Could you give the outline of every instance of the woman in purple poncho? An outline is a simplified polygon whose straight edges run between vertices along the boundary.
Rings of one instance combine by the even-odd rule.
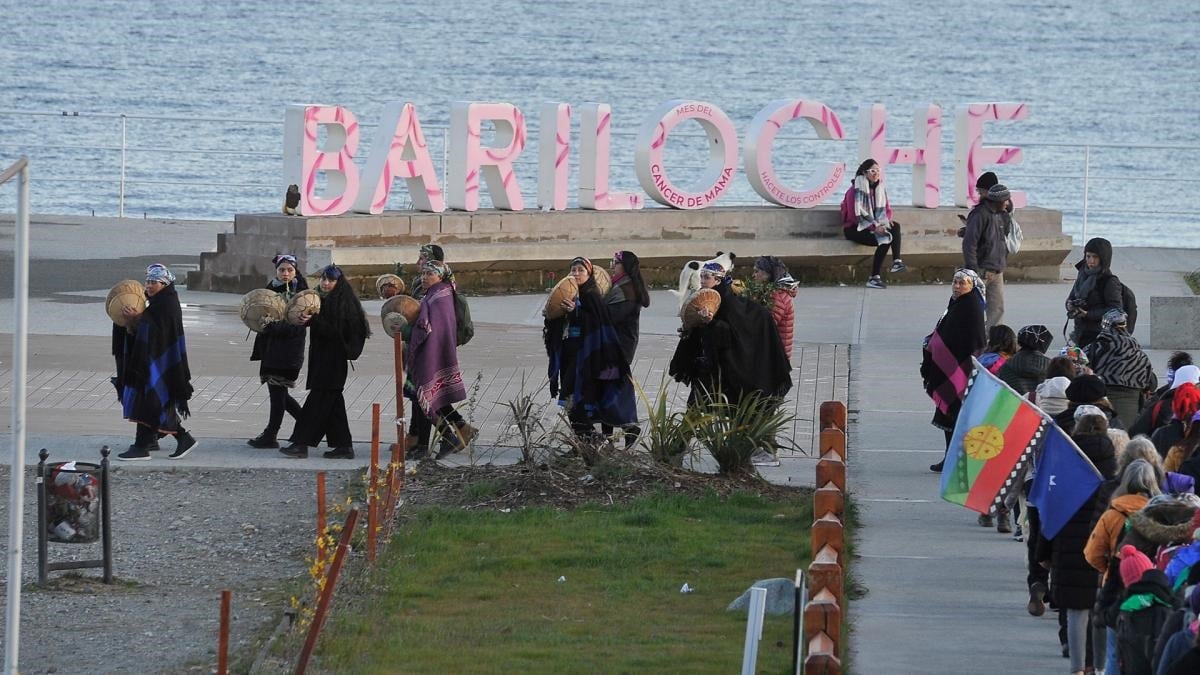
[[[406,366],[409,382],[416,391],[409,434],[418,438],[417,446],[407,454],[410,459],[418,459],[426,454],[433,421],[440,423],[443,440],[438,456],[460,451],[467,447],[478,432],[454,408],[452,404],[466,400],[466,390],[458,363],[456,341],[455,289],[452,272],[444,262],[429,259],[421,268],[422,283],[425,293],[421,299],[420,311],[408,343]]]

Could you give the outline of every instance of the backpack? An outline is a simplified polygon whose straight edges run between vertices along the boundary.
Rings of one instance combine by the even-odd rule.
[[[474,337],[474,328],[468,304],[462,296],[456,292],[453,293],[456,324],[456,346],[462,346],[468,343]]]
[[[1173,610],[1155,602],[1150,607],[1136,611],[1121,611],[1118,616],[1116,625],[1117,649],[1118,662],[1122,673],[1153,673],[1152,663],[1154,647],[1158,636]]]
[[[852,186],[847,191],[840,205],[840,214],[843,228],[857,227],[857,219],[855,215],[855,190]]]
[[[1137,307],[1136,298],[1133,291],[1126,285],[1121,281],[1121,290],[1122,306],[1123,310],[1127,316],[1127,329],[1129,334],[1133,334],[1137,317]]]

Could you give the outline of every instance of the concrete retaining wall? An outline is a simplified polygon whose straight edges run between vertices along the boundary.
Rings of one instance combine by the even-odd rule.
[[[363,278],[394,270],[397,262],[412,267],[419,245],[430,241],[442,245],[461,285],[474,290],[507,290],[543,286],[550,273],[561,276],[567,261],[579,254],[606,261],[616,249],[629,249],[639,254],[650,282],[672,283],[684,261],[710,258],[718,251],[732,251],[745,260],[768,254],[782,258],[800,281],[866,280],[873,249],[844,240],[836,205],[804,210],[762,207],[720,207],[697,211],[651,208],[635,211],[496,211],[430,213],[388,212],[378,215],[349,214],[335,217],[296,217],[272,214],[235,215],[234,232],[219,236],[216,252],[202,254],[200,271],[189,274],[189,288],[241,293],[260,286],[271,273],[270,257],[279,252],[292,252],[309,275],[330,262],[341,265],[351,276]],[[911,271],[891,281],[945,278],[961,260],[961,240],[955,235],[966,209],[899,207],[893,216],[902,226],[903,256]],[[1060,212],[1028,207],[1018,214],[1026,238],[1021,253],[1011,258],[1007,279],[1058,279],[1058,268],[1072,246],[1070,238],[1062,235]]]

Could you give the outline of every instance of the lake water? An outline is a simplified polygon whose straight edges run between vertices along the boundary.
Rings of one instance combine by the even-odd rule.
[[[953,114],[965,102],[1024,101],[1032,108],[1027,122],[988,125],[985,142],[1025,144],[1025,164],[997,169],[1006,185],[1028,192],[1031,204],[1064,210],[1066,229],[1078,237],[1082,228],[1084,144],[1182,146],[1186,148],[1093,147],[1089,154],[1088,235],[1108,235],[1117,245],[1195,245],[1200,217],[1179,185],[1200,142],[1200,78],[1196,76],[1194,37],[1200,25],[1200,3],[1170,0],[1161,3],[1017,2],[732,3],[707,1],[646,3],[630,1],[491,3],[450,0],[438,3],[279,2],[100,2],[3,0],[5,39],[0,45],[0,161],[26,152],[34,163],[33,210],[40,213],[116,215],[120,169],[121,120],[85,113],[124,113],[127,119],[126,216],[228,218],[238,212],[276,211],[282,196],[281,146],[284,105],[303,101],[349,106],[364,124],[364,157],[385,102],[401,99],[416,103],[441,170],[441,131],[456,100],[508,101],[522,108],[533,129],[542,101],[609,102],[614,111],[612,188],[640,191],[633,167],[633,133],[660,102],[684,97],[714,102],[744,131],[754,114],[770,100],[805,96],[833,107],[852,138],[860,105],[886,104],[892,145],[910,142],[914,106],[935,102],[943,106],[943,202],[952,195]],[[776,161],[782,178],[798,181],[819,161],[856,162],[855,141],[818,142],[810,129],[789,125],[786,139],[777,142]],[[699,138],[672,137],[667,151],[683,183],[703,156]],[[536,193],[536,133],[531,132],[519,178],[530,207]],[[888,173],[893,202],[908,203],[910,170],[897,166]],[[741,170],[723,204],[759,202]],[[0,187],[0,211],[13,211],[15,189]],[[394,189],[389,209],[408,203],[402,184]],[[54,113],[35,117],[13,111]]]

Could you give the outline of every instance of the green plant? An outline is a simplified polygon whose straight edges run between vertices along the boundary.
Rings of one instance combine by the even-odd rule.
[[[655,461],[672,466],[680,466],[683,460],[692,450],[692,440],[694,436],[694,427],[704,421],[705,415],[698,410],[690,408],[683,411],[669,411],[667,406],[668,390],[666,376],[664,375],[654,402],[650,402],[646,392],[635,379],[634,383],[647,410],[647,418],[639,442],[649,453]]]
[[[509,423],[510,435],[514,435],[521,452],[521,461],[526,464],[539,464],[544,458],[551,435],[543,421],[545,410],[551,403],[538,403],[534,401],[543,400],[541,393],[545,388],[545,384],[532,392],[527,392],[525,375],[523,370],[520,388],[516,397],[506,402],[510,417]]]
[[[717,462],[720,472],[728,474],[752,471],[751,457],[757,448],[772,452],[778,445],[783,431],[795,417],[782,408],[780,399],[755,391],[743,395],[736,403],[730,402],[724,394],[717,392],[710,396],[705,406],[706,416],[692,428],[699,443],[709,451]]]

